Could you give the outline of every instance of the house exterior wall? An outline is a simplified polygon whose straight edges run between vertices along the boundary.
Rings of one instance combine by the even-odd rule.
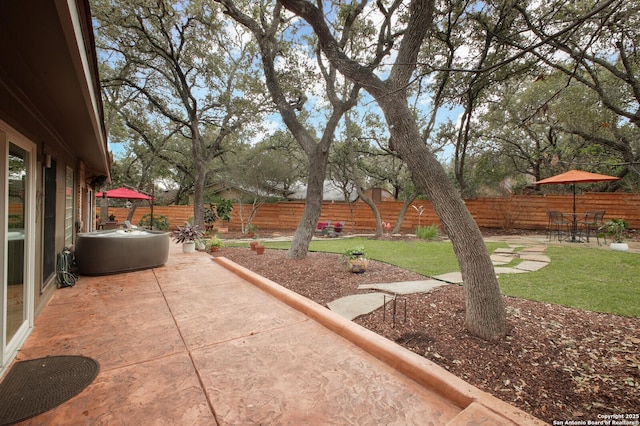
[[[4,374],[34,324],[36,318],[57,290],[55,275],[56,254],[61,252],[67,243],[74,240],[79,229],[87,229],[85,219],[92,216],[91,183],[95,176],[109,176],[109,161],[103,125],[95,55],[88,0],[81,0],[43,3],[36,0],[6,0],[0,3],[0,152],[0,175],[2,228],[0,232],[3,242],[0,270],[3,279],[0,291],[0,306],[6,305],[10,292],[7,278],[9,229],[5,220],[12,211],[23,212],[21,205],[13,206],[7,191],[9,167],[8,146],[15,141],[26,147],[29,161],[24,199],[27,214],[22,220],[25,230],[25,264],[22,284],[27,290],[18,302],[25,304],[25,321],[10,343],[2,340],[8,319],[0,316],[0,378]],[[52,226],[45,229],[45,176],[51,173],[54,195]],[[44,249],[46,230],[51,231],[51,245]],[[45,249],[51,270],[44,276]]]

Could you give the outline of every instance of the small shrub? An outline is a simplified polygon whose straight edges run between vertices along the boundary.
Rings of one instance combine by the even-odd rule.
[[[172,232],[172,237],[176,243],[194,242],[202,239],[203,235],[203,232],[198,225],[194,225],[193,223],[189,222],[185,222],[184,226],[178,226],[178,228]]]
[[[422,239],[429,240],[434,240],[438,238],[440,234],[439,226],[433,224],[429,226],[418,226],[416,229],[416,233],[417,237]]]
[[[169,222],[166,216],[162,215],[154,215],[153,220],[153,229],[156,230],[165,231],[169,230]],[[151,227],[151,214],[146,214],[141,217],[138,226],[143,228],[147,228],[147,229]]]
[[[623,219],[609,219],[605,224],[607,230],[607,234],[613,238],[614,242],[618,243],[622,243],[624,239],[624,235],[623,234],[624,230],[628,227],[627,222]]]
[[[362,245],[358,245],[360,246],[353,247],[344,251],[343,253],[343,257],[347,259],[360,256],[364,256],[366,255],[364,246]]]

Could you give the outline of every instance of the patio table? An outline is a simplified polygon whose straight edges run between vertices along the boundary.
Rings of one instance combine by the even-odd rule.
[[[566,241],[573,242],[583,242],[581,238],[576,234],[578,234],[577,230],[578,224],[578,217],[584,217],[586,213],[569,212],[571,213],[563,213],[563,215],[573,218],[571,220],[571,235],[569,239]]]

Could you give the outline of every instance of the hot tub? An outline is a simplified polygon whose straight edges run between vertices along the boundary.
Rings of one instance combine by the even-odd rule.
[[[160,231],[143,231],[107,230],[95,232],[78,234],[75,250],[75,257],[79,273],[83,275],[99,275],[112,274],[158,267],[164,265],[168,258],[170,237],[169,233]]]

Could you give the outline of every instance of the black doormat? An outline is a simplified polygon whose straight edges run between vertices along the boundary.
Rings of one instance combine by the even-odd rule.
[[[99,370],[98,362],[90,358],[79,356],[53,356],[44,358],[23,361],[15,363],[0,384],[0,425],[9,425],[35,416],[56,407],[79,393],[95,379]]]

